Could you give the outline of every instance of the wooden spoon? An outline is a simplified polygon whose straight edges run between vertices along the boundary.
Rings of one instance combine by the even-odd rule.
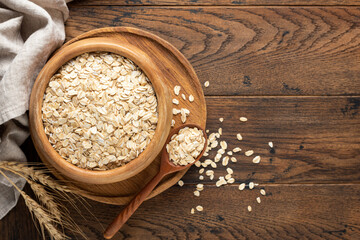
[[[107,239],[111,239],[115,235],[141,204],[148,196],[157,185],[163,178],[165,176],[171,173],[179,171],[188,168],[201,158],[206,149],[207,145],[207,137],[204,129],[197,125],[193,124],[185,124],[175,129],[170,133],[162,150],[161,157],[160,169],[158,173],[132,200],[120,213],[107,228],[104,233],[104,237]],[[192,164],[188,164],[184,166],[179,165],[175,165],[170,161],[169,156],[166,149],[166,145],[170,142],[172,136],[180,131],[181,129],[186,127],[193,128],[195,127],[202,131],[205,139],[205,143],[204,147],[202,151]]]

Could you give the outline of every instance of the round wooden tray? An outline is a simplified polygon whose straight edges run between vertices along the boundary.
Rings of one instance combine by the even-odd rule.
[[[161,70],[166,79],[166,83],[172,90],[177,85],[181,86],[180,96],[176,96],[172,91],[172,98],[176,98],[180,101],[180,105],[174,105],[175,108],[186,108],[190,110],[190,115],[187,119],[186,123],[193,123],[205,128],[206,122],[206,105],[204,96],[201,85],[192,66],[188,61],[174,46],[157,36],[145,31],[134,28],[126,27],[112,27],[108,28],[97,29],[83,34],[67,42],[64,47],[82,39],[104,37],[113,39],[122,42],[128,42],[133,44],[151,57]],[[76,186],[67,181],[67,184],[80,190],[84,196],[93,200],[109,204],[122,205],[127,204],[156,174],[159,170],[160,156],[158,156],[147,168],[135,176],[123,181],[110,184],[97,185],[93,184],[76,183]],[[176,183],[186,173],[188,169],[172,174],[163,179],[159,185],[155,188],[148,198],[151,198],[164,191]],[[179,113],[177,116],[173,116],[176,122],[175,127],[182,125]],[[195,101],[191,103],[187,99],[190,94],[194,96]],[[59,172],[53,172],[60,179],[64,179]],[[181,93],[185,94],[187,98],[186,102],[181,98]]]

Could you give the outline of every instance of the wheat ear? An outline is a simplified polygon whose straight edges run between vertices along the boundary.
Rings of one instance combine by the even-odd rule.
[[[62,214],[59,210],[59,208],[58,204],[54,201],[54,197],[49,193],[46,190],[43,185],[37,183],[29,179],[29,178],[18,172],[12,171],[11,169],[5,168],[5,169],[14,173],[25,179],[28,183],[39,200],[42,205],[47,209],[48,209],[49,213],[60,222],[61,222],[61,218]]]
[[[63,186],[59,184],[54,180],[46,174],[46,171],[41,169],[37,169],[35,170],[34,168],[21,163],[13,162],[2,161],[1,163],[0,161],[0,168],[11,171],[11,170],[22,173],[26,176],[30,177],[32,179],[41,183],[46,186],[50,187],[52,189],[57,190],[63,192],[72,192],[72,189],[68,188],[67,186]]]
[[[0,161],[0,168],[13,173],[25,179],[30,184],[34,182],[34,179],[38,179],[34,176],[37,176],[39,174],[34,174],[34,171],[38,171],[22,164],[18,164],[14,162],[7,162],[7,164],[2,164]],[[73,194],[73,192],[79,192],[77,191],[73,191],[69,188],[67,188],[60,185],[54,180],[47,176],[44,176],[41,179],[48,178],[48,182],[52,182],[55,184],[48,184],[47,186],[50,190],[54,191],[65,199],[79,212],[73,200],[79,198],[82,199],[81,197],[74,197],[74,199],[72,197],[68,196],[68,193]],[[58,185],[57,189],[53,189],[53,188],[49,186],[53,186],[54,185]],[[42,173],[45,175],[45,171]],[[65,189],[66,188],[66,191],[62,191]],[[32,175],[33,177],[32,177],[28,175]],[[37,181],[41,183],[43,182]]]
[[[27,182],[28,182],[31,188],[42,205],[45,206],[46,210],[47,208],[49,212],[60,224],[62,221],[62,215],[59,209],[59,205],[55,202],[54,197],[48,192],[45,189],[42,185],[32,181],[28,180]]]
[[[24,192],[18,188],[16,184],[9,178],[7,176],[2,170],[0,170],[0,174],[2,174],[14,187],[21,194],[25,201],[25,203],[29,210],[32,215],[36,218],[39,223],[41,228],[45,228],[49,233],[51,237],[55,240],[59,240],[68,239],[65,234],[61,232],[57,229],[56,228],[53,223],[54,222],[54,218],[47,212],[47,210],[35,201]]]

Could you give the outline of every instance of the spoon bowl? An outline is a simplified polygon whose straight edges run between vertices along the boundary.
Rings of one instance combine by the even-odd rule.
[[[206,149],[207,145],[207,136],[205,130],[201,127],[195,124],[184,124],[175,129],[171,131],[164,145],[161,153],[161,157],[160,168],[158,173],[132,200],[119,214],[107,228],[104,233],[104,238],[111,239],[120,229],[132,215],[136,210],[152,191],[163,178],[165,176],[171,173],[179,171],[188,168],[200,159],[204,153]],[[166,149],[167,144],[169,143],[173,135],[178,134],[179,131],[186,127],[193,128],[197,128],[203,132],[203,137],[205,138],[204,147],[193,163],[190,163],[186,165],[176,165],[171,162],[169,158],[169,155]]]
[[[183,170],[183,169],[188,168],[194,164],[201,158],[204,153],[206,149],[207,143],[207,136],[204,130],[199,126],[195,124],[185,124],[176,128],[171,131],[162,150],[161,155],[161,162],[159,174],[162,171],[167,173],[164,176],[170,173]],[[167,144],[170,142],[173,135],[178,134],[181,129],[186,128],[186,127],[193,128],[197,128],[203,132],[203,135],[205,139],[205,144],[203,149],[193,163],[190,163],[186,165],[176,165],[170,160],[169,155],[166,149]]]

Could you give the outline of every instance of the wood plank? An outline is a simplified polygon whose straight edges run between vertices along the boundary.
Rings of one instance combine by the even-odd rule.
[[[360,95],[360,12],[360,8],[316,7],[278,7],[274,8],[252,7],[205,7],[201,8],[195,7],[134,7],[98,6],[88,7],[71,5],[70,10],[70,17],[66,24],[67,40],[84,32],[97,28],[112,26],[128,26],[137,27],[152,32],[167,40],[180,50],[191,62],[202,82],[210,80],[210,87],[204,90],[206,95]]]
[[[360,239],[360,185],[266,185],[267,196],[261,197],[262,201],[259,205],[255,199],[260,195],[258,189],[239,191],[236,185],[217,188],[213,186],[206,186],[198,198],[193,195],[194,186],[174,187],[143,204],[118,234],[113,239],[226,239],[356,239]],[[85,232],[89,239],[102,239],[102,231],[123,207],[102,204],[90,201],[90,211],[97,217],[98,221],[86,210],[79,205],[83,217],[71,209],[71,216]],[[18,225],[24,218],[20,216],[20,211],[26,211],[22,204],[15,207],[16,217],[6,216],[0,223],[1,235],[17,232],[17,236],[27,236],[23,238],[6,238],[9,239],[39,239],[38,234]],[[190,208],[202,205],[205,211],[190,215]],[[83,239],[79,236],[76,236],[69,234],[73,239]],[[252,206],[252,212],[247,211],[248,204]]]
[[[221,139],[226,141],[230,150],[236,147],[242,148],[242,152],[233,154],[239,162],[228,164],[234,171],[234,175],[237,183],[253,181],[263,183],[360,183],[360,116],[359,111],[360,97],[227,97],[206,97],[208,113],[207,120],[207,129],[213,132],[222,126],[223,132]],[[30,161],[40,161],[30,139],[23,145],[23,150]],[[198,183],[198,169],[194,165],[183,178],[186,183]],[[219,162],[215,177],[225,176],[225,168]],[[252,164],[252,158],[257,155],[261,156],[261,164]],[[255,154],[251,157],[245,157],[244,152],[250,149],[254,150]],[[248,117],[248,121],[242,124],[238,119],[242,116]],[[236,133],[241,133],[244,138],[241,142],[236,139]],[[269,149],[268,141],[274,142],[274,150]],[[213,158],[218,148],[216,148],[207,158]],[[219,117],[223,117],[225,122],[219,123]],[[205,178],[204,183],[210,183],[209,179]]]
[[[221,139],[226,141],[230,150],[239,146],[243,151],[234,155],[239,162],[228,164],[233,169],[236,182],[246,182],[253,181],[261,183],[321,183],[360,182],[360,116],[359,111],[360,97],[281,97],[206,97],[208,113],[207,127],[212,133],[220,127],[224,130]],[[198,170],[194,165],[184,177],[184,182],[197,183],[199,175]],[[226,175],[225,168],[219,162],[215,174],[216,178]],[[261,164],[252,164],[252,158],[257,155],[261,156]],[[251,149],[255,151],[254,155],[250,157],[245,157],[244,152]],[[248,122],[242,123],[238,120],[242,116],[248,117]],[[236,133],[241,133],[243,137],[242,142],[236,139]],[[209,158],[213,159],[219,146],[210,154]],[[272,151],[268,145],[269,140],[275,144]],[[209,178],[205,177],[204,183],[210,183]],[[224,118],[223,124],[219,120],[219,116]],[[208,169],[212,169],[209,165]]]
[[[184,188],[174,187],[155,198],[144,203],[114,239],[132,238],[137,239],[153,239],[157,238],[174,239],[298,239],[300,235],[304,240],[317,238],[334,239],[341,237],[343,239],[356,239],[360,237],[359,223],[360,219],[360,185],[300,186],[290,186],[266,186],[269,196],[263,197],[260,205],[254,200],[259,194],[258,190],[240,192],[236,186],[219,188],[213,187],[206,187],[199,198],[194,197],[192,193],[194,188],[189,186]],[[94,214],[105,227],[116,215],[120,207],[94,204],[92,209]],[[96,220],[83,211],[86,219],[90,219],[82,227],[91,239],[100,239],[101,228]],[[204,212],[191,215],[190,209],[201,204],[204,208]],[[253,205],[252,213],[247,212],[247,205]],[[81,218],[73,216],[77,220]]]
[[[160,5],[173,6],[195,6],[193,5],[200,6],[261,6],[288,5],[292,6],[301,5],[324,5],[328,6],[333,5],[340,5],[344,6],[351,5],[360,5],[360,0],[244,0],[240,1],[234,0],[186,0],[182,1],[178,0],[89,0],[85,1],[81,0],[77,0],[69,4],[71,5],[108,5],[131,6],[145,6]]]

